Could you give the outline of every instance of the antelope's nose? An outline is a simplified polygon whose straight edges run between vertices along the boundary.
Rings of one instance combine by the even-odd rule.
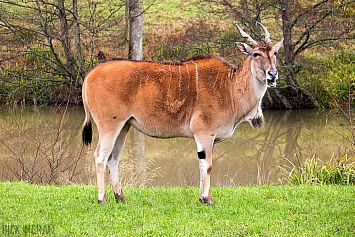
[[[277,70],[272,69],[268,71],[268,74],[272,80],[273,80],[277,78],[277,72],[278,74]]]

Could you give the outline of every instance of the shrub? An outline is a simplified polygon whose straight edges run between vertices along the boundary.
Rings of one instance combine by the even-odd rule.
[[[5,117],[0,125],[1,130],[0,139],[0,143],[3,155],[6,159],[3,163],[4,167],[2,176],[6,177],[11,180],[19,180],[34,183],[41,183],[45,184],[52,183],[67,183],[74,182],[77,175],[82,171],[78,169],[78,164],[86,153],[86,148],[82,147],[81,143],[73,142],[77,139],[75,130],[75,136],[73,136],[72,131],[68,128],[69,118],[67,114],[68,106],[62,107],[57,107],[51,111],[49,116],[43,116],[42,112],[36,107],[34,107],[35,111],[34,115],[24,116],[25,108],[21,107],[18,111],[13,107],[9,111],[9,116]]]
[[[285,171],[285,176],[284,180],[289,184],[293,185],[308,184],[313,184],[326,185],[330,184],[343,185],[355,185],[355,159],[348,156],[349,155],[345,155],[337,160],[333,157],[328,161],[324,163],[318,158],[314,156],[310,158],[307,158],[305,162],[299,166],[292,164],[291,171],[286,171],[286,169],[282,169]]]

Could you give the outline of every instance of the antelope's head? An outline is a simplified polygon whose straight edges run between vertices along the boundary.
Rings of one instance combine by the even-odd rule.
[[[269,32],[261,23],[257,22],[258,25],[263,29],[265,36],[264,42],[258,42],[254,40],[247,34],[237,25],[236,25],[241,35],[249,42],[250,46],[244,43],[236,42],[238,47],[242,53],[248,55],[251,59],[251,69],[253,76],[257,78],[260,82],[272,87],[276,87],[276,81],[278,78],[278,72],[276,68],[276,56],[281,45],[282,47],[283,39],[276,44],[272,45]]]

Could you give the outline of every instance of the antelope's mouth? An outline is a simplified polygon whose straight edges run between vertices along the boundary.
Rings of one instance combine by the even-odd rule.
[[[267,79],[267,85],[270,87],[276,87],[277,84],[276,79],[276,78],[272,79]]]

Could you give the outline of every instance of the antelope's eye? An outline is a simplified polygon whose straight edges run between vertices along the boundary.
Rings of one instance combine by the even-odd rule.
[[[256,57],[260,56],[260,54],[258,53],[253,53],[253,56]]]
[[[274,52],[275,57],[278,53],[279,52]]]

